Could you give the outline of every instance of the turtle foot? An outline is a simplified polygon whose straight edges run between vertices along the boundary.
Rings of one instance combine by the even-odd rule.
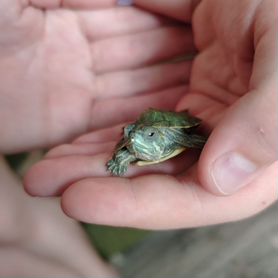
[[[108,161],[106,165],[107,166],[107,170],[114,176],[123,176],[123,175],[127,170],[127,165],[119,163],[117,160],[113,159],[112,159]]]

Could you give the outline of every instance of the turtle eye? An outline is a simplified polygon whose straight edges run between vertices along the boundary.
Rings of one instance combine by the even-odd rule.
[[[152,128],[149,128],[145,130],[145,134],[144,136],[146,140],[156,140],[157,136],[157,132],[156,130]]]

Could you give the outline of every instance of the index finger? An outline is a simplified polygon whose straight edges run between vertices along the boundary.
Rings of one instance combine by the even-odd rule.
[[[169,175],[149,175],[132,178],[131,179],[110,177],[106,178],[88,178],[75,183],[68,188],[62,195],[62,207],[66,214],[74,218],[85,222],[117,226],[123,226],[152,229],[166,229],[186,227],[194,227],[214,224],[238,220],[252,215],[260,211],[274,202],[277,198],[274,191],[274,187],[269,186],[262,189],[260,185],[262,181],[267,183],[273,177],[269,177],[271,172],[278,165],[273,165],[272,169],[266,169],[259,179],[240,191],[236,194],[229,196],[216,196],[206,191],[198,182],[196,174],[196,169],[192,169],[191,173],[185,177],[176,178]]]

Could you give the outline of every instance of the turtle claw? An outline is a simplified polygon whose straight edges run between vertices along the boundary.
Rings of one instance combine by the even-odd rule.
[[[127,172],[129,164],[136,160],[135,156],[130,154],[130,152],[126,149],[121,149],[113,155],[112,159],[107,162],[107,170],[111,172],[112,175],[117,176],[122,176]]]
[[[107,170],[111,172],[112,175],[117,176],[122,176],[127,170],[127,165],[125,165],[114,159],[112,159],[107,162]]]

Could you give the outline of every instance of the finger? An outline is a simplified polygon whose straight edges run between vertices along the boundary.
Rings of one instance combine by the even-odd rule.
[[[191,64],[188,60],[184,62],[171,64],[161,64],[150,67],[133,70],[122,71],[103,74],[98,76],[95,81],[96,86],[98,93],[98,98],[108,98],[122,96],[130,96],[151,91],[156,91],[184,84],[188,82],[190,67]]]
[[[62,196],[62,207],[66,214],[76,219],[86,222],[108,225],[123,226],[152,229],[165,229],[187,227],[193,227],[239,220],[254,214],[273,203],[277,198],[274,187],[267,187],[263,191],[259,183],[272,181],[273,175],[270,179],[269,170],[277,179],[276,163],[272,169],[267,169],[261,177],[249,187],[246,188],[240,193],[227,197],[216,196],[211,194],[198,185],[197,179],[193,173],[190,179],[179,180],[171,176],[150,175],[129,179],[108,177],[110,178],[96,178],[86,179],[75,183],[66,190]]]
[[[105,128],[90,132],[77,138],[77,139],[73,141],[73,144],[78,144],[95,143],[99,143],[109,141],[118,141],[122,135],[123,133],[123,127],[127,124],[121,124],[113,127]]]
[[[173,21],[150,13],[136,8],[131,7],[129,8],[119,8],[100,10],[80,11],[77,13],[81,27],[83,31],[86,35],[89,40],[97,40],[102,39],[113,36],[125,35],[133,33],[133,34],[158,28],[165,25],[173,24]]]
[[[251,77],[250,84],[251,88],[262,88],[262,86],[267,87],[273,83],[277,85],[277,51],[278,43],[276,39],[277,31],[276,27],[277,17],[277,9],[275,9],[275,15],[269,16],[269,2],[264,1],[261,6],[257,15],[256,22],[254,26],[254,42],[255,48],[253,69]],[[273,82],[269,81],[273,80]]]
[[[61,194],[65,189],[70,184],[86,177],[90,177],[92,174],[96,176],[104,176],[108,174],[106,170],[105,163],[109,159],[109,155],[104,155],[95,155],[93,160],[91,156],[81,155],[75,155],[55,158],[51,159],[47,159],[40,162],[36,164],[29,170],[24,179],[24,183],[25,189],[29,194],[36,196],[57,196]]]
[[[278,123],[277,116],[277,107],[275,86],[274,83],[272,89],[266,88],[261,91],[256,90],[246,95],[231,108],[225,115],[211,135],[204,149],[200,159],[199,170],[200,180],[209,191],[218,194],[232,194],[246,186],[253,180],[258,178],[261,174],[262,170],[269,167],[277,158],[278,147],[277,128]],[[263,182],[264,186],[276,186],[272,183],[268,184]]]
[[[93,71],[97,73],[135,68],[153,64],[164,61],[171,58],[194,51],[194,45],[191,30],[185,27],[166,27],[155,30],[124,36],[106,39],[92,43],[91,47]]]
[[[165,109],[172,110],[176,105],[178,101],[182,95],[186,94],[187,90],[187,86],[181,86],[172,88],[159,92],[155,92],[151,94],[131,97],[127,101],[127,98],[123,98],[111,99],[103,100],[97,103],[97,105],[93,106],[91,127],[93,129],[103,128],[115,125],[132,121],[138,117],[142,112],[144,110],[151,107],[161,109]]]
[[[172,17],[176,19],[181,20],[186,22],[190,22],[192,18],[192,15],[197,5],[199,4],[200,0],[175,0],[171,1],[165,0],[154,0],[150,1],[146,0],[134,0],[135,5],[139,6],[150,11]]]
[[[116,144],[116,142],[103,142],[105,143],[101,143],[89,144],[90,143],[84,144],[67,144],[61,145],[52,149],[47,153],[45,157],[46,159],[55,158],[73,155],[85,155],[89,156],[95,155],[100,153],[109,152],[109,150],[113,150]]]
[[[187,110],[193,115],[203,120],[202,127],[206,133],[210,133],[213,129],[223,117],[227,109],[227,105],[221,103],[217,100],[213,99],[209,96],[195,92],[189,91],[185,96],[181,98],[181,99],[177,105],[176,110],[178,111]]]
[[[66,8],[83,9],[94,9],[107,8],[112,7],[116,5],[116,0],[29,0],[29,3],[37,8],[46,9]]]
[[[18,19],[18,18],[21,14],[23,9],[26,7],[26,3],[22,2],[24,1],[12,0],[1,0],[0,5],[0,24],[7,27],[8,28],[12,23],[13,22]],[[1,37],[3,34],[3,32],[1,32]]]
[[[113,150],[108,149],[106,153],[96,154],[92,156],[76,153],[76,149],[74,145],[72,149],[76,154],[63,156],[63,149],[61,149],[62,153],[58,153],[58,149],[56,152],[55,157],[46,159],[36,164],[29,170],[24,179],[24,185],[27,192],[32,195],[39,196],[54,196],[59,195],[71,184],[79,180],[91,177],[98,177],[111,176],[106,167],[107,161],[111,158]],[[163,163],[142,167],[130,165],[126,174],[125,177],[144,175],[152,173],[172,174],[177,174],[186,170],[196,159],[196,153],[190,151]]]

